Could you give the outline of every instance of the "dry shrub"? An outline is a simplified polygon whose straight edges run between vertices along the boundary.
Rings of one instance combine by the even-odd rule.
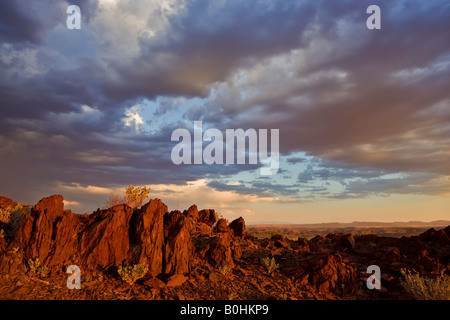
[[[118,271],[118,273],[122,279],[124,281],[130,284],[131,285],[133,285],[138,279],[143,278],[148,271],[148,266],[145,264],[139,264],[135,265],[122,267],[124,266],[119,266]]]
[[[422,277],[419,273],[413,273],[408,270],[402,269],[401,272],[406,281],[401,281],[407,290],[419,300],[450,300],[450,277],[444,274],[444,271],[442,271],[440,276],[433,278]]]
[[[6,231],[8,235],[14,235],[16,231],[20,225],[25,215],[30,214],[31,209],[27,207],[22,206],[21,204],[18,204],[14,207],[0,208],[0,222],[6,225],[5,231]]]
[[[148,197],[150,192],[150,188],[145,187],[147,186],[141,187],[135,187],[131,185],[126,188],[125,194],[125,198],[124,199],[128,205],[134,209],[139,208],[144,202]]]
[[[266,268],[267,272],[270,274],[276,269],[280,266],[276,263],[274,256],[271,259],[268,257],[265,258],[262,258],[261,261],[262,265]]]
[[[109,200],[105,203],[104,210],[121,204],[125,204],[129,205],[132,209],[140,208],[144,202],[149,198],[150,188],[145,186],[143,187],[136,187],[129,185],[125,190],[125,194],[123,198],[121,198],[117,195],[110,195]]]

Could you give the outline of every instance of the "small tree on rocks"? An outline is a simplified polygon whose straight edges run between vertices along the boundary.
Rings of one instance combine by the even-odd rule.
[[[150,187],[147,188],[146,186],[142,187],[137,187],[130,185],[125,189],[125,194],[123,198],[119,198],[119,196],[111,194],[109,200],[105,204],[105,209],[106,209],[122,204],[126,204],[135,209],[140,207],[146,201],[149,196],[150,191]]]
[[[124,200],[128,205],[134,209],[139,208],[149,196],[150,190],[150,188],[145,187],[147,186],[141,187],[135,187],[131,185],[129,185],[126,189],[125,196]]]

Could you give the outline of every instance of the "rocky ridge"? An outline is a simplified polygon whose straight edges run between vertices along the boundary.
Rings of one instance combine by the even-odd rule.
[[[167,206],[158,198],[135,210],[124,204],[82,215],[64,209],[63,196],[55,195],[40,200],[23,219],[13,237],[0,237],[0,299],[243,299],[410,299],[401,282],[400,268],[416,270],[425,275],[433,276],[450,270],[450,227],[440,230],[431,229],[415,237],[391,238],[372,235],[331,234],[307,239],[290,240],[280,235],[261,240],[245,234],[245,222],[242,217],[230,222],[218,218],[213,209],[200,210],[194,205],[182,212],[177,210],[169,212]],[[117,273],[117,267],[145,263],[148,267],[147,275],[131,287],[122,281]],[[84,290],[70,290],[65,286],[67,277],[66,270],[69,265],[78,265],[82,270]],[[367,267],[374,264],[381,267],[383,286],[381,290],[368,290],[365,285]],[[37,259],[50,270],[47,276],[37,277],[30,272],[27,261]],[[279,267],[273,272],[268,272],[260,260],[267,257],[274,258]],[[3,203],[15,203],[6,198],[1,198]]]

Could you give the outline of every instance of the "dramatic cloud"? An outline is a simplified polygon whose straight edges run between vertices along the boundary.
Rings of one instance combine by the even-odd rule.
[[[450,8],[448,1],[294,1],[128,0],[69,1],[81,7],[82,18],[81,30],[67,30],[66,23],[68,1],[46,0],[42,1],[2,0],[0,7],[0,193],[27,202],[35,201],[52,191],[65,190],[73,197],[66,203],[85,211],[96,204],[87,195],[103,195],[129,184],[167,186],[167,195],[176,206],[176,195],[185,197],[190,191],[218,195],[207,203],[212,205],[224,194],[230,202],[238,199],[240,210],[245,210],[245,204],[257,201],[298,203],[320,199],[363,198],[374,195],[417,194],[448,196],[450,185],[450,91],[450,47],[448,39]],[[280,170],[276,176],[259,177],[260,165],[173,165],[170,156],[174,143],[169,139],[175,128],[193,129],[193,121],[202,120],[205,128],[280,129]],[[372,4],[380,5],[382,12],[382,30],[368,30],[366,8]]]

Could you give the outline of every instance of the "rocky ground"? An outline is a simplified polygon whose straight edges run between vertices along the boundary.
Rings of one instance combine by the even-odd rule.
[[[274,235],[269,239],[258,239],[245,233],[245,220],[240,218],[228,223],[223,219],[217,220],[215,210],[200,210],[194,205],[184,212],[176,211],[169,212],[160,199],[152,200],[141,208],[134,210],[126,205],[120,205],[81,216],[64,209],[62,196],[57,195],[43,199],[32,208],[30,214],[25,216],[14,235],[0,237],[0,299],[81,299],[94,300],[127,299],[194,299],[198,300],[269,299],[285,300],[306,299],[414,299],[403,287],[401,269],[415,270],[426,276],[438,276],[443,269],[448,275],[450,268],[450,227],[438,231],[431,229],[417,236],[398,238],[380,237],[373,235],[332,234],[306,239],[290,240],[280,235]],[[148,273],[132,285],[123,281],[117,271],[120,265],[126,266],[145,263],[148,267]],[[366,287],[367,269],[371,264],[380,266],[382,289],[370,290]],[[81,270],[81,289],[68,289],[66,283],[68,276],[66,270],[69,265],[78,265]],[[28,262],[37,258],[48,269],[47,273],[32,272]],[[275,259],[278,268],[270,272],[260,260],[267,257]],[[1,198],[0,206],[15,204],[11,199]]]

